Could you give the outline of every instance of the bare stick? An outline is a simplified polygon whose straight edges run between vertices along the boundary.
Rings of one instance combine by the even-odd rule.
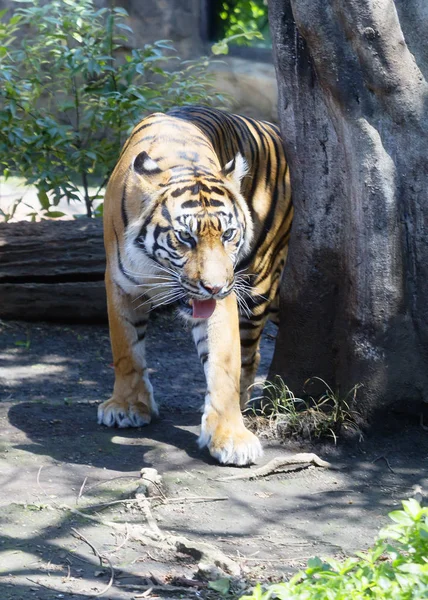
[[[78,502],[82,495],[87,481],[88,477],[86,476],[81,486],[76,500],[76,504],[78,504]]]
[[[125,546],[129,539],[129,534],[128,525],[129,524],[125,523],[125,535],[124,539],[120,545],[116,547],[113,551],[109,553],[111,557],[114,553],[115,555],[121,548]]]
[[[187,587],[175,585],[166,584],[164,585],[153,585],[149,587],[145,588],[145,586],[139,586],[133,585],[131,589],[139,590],[147,589],[144,593],[134,595],[133,598],[145,598],[150,597],[151,593],[157,594],[156,592],[160,593],[164,592],[165,593],[170,592],[168,593],[191,594],[196,594],[200,591],[196,588],[195,589]],[[131,587],[130,585],[125,587]]]
[[[221,496],[223,497],[214,497],[194,496],[189,497],[166,498],[164,501],[165,504],[174,503],[183,503],[194,502],[201,503],[210,502],[225,501],[229,500],[229,497]]]
[[[74,534],[74,536],[86,543],[90,547],[94,554],[98,558],[100,562],[100,566],[102,566],[104,560],[108,563],[111,573],[109,582],[105,588],[101,591],[93,594],[95,596],[100,596],[106,593],[111,587],[113,585],[115,572],[112,564],[110,560],[107,556],[101,554],[93,544],[82,534],[75,529],[71,528]]]
[[[234,475],[217,479],[217,481],[246,480],[250,480],[259,477],[265,477],[281,470],[282,469],[291,465],[304,465],[308,466],[312,464],[319,467],[334,469],[335,467],[330,463],[319,458],[316,454],[310,453],[301,453],[288,457],[276,457],[263,466],[255,469]]]
[[[392,469],[388,460],[384,455],[381,455],[373,460],[372,463],[373,464],[378,461],[380,460],[384,460],[386,462],[387,466],[391,473],[395,474],[394,470]]]
[[[75,529],[75,528],[71,527],[71,531],[74,532],[74,537],[75,537],[85,542],[91,549],[94,555],[99,559],[101,568],[103,564],[102,558],[99,552],[88,539]]]
[[[229,500],[229,497],[207,497],[199,496],[170,498],[159,496],[155,496],[146,499],[150,501],[155,500],[161,500],[162,504],[174,504],[194,502],[198,503],[224,501]],[[118,504],[122,504],[129,505],[138,504],[141,502],[141,498],[133,498],[129,499],[120,499],[107,502],[88,505],[83,507],[86,510],[90,510],[109,507]]]
[[[35,584],[47,589],[51,591],[54,591],[54,588],[47,586],[43,584],[28,577],[26,577],[27,580]]]

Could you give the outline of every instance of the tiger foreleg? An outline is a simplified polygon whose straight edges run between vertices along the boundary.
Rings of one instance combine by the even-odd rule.
[[[98,407],[98,422],[107,426],[130,427],[137,427],[150,423],[152,416],[159,414],[153,396],[153,390],[148,375],[145,354],[145,336],[148,320],[148,306],[143,306],[137,309],[139,301],[135,301],[127,295],[113,282],[107,272],[106,279],[106,284],[111,341],[115,374],[115,380],[113,394],[111,398]]]
[[[232,294],[217,303],[215,311],[209,319],[196,324],[193,329],[193,333],[197,348],[204,367],[207,384],[207,389],[199,443],[200,447],[208,447],[211,455],[224,464],[246,465],[254,462],[262,455],[262,449],[259,441],[255,435],[245,428],[240,407],[240,381],[241,359],[238,313],[235,295]]]

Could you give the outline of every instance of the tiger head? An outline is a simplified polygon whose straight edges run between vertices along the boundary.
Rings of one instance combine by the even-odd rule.
[[[161,297],[172,302],[179,301],[180,311],[185,316],[196,318],[207,318],[213,313],[217,300],[224,298],[235,289],[235,268],[239,260],[248,252],[253,233],[253,225],[249,210],[240,190],[241,182],[247,171],[247,163],[239,152],[223,169],[217,170],[193,164],[162,170],[157,162],[151,159],[146,152],[141,152],[133,161],[132,188],[132,197],[139,196],[144,210],[128,229],[127,244],[133,247],[133,270],[147,273],[147,256],[150,263],[150,271],[158,278],[164,278],[170,292]]]

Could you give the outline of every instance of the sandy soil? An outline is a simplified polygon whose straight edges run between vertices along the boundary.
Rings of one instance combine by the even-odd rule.
[[[201,560],[196,551],[191,556],[139,539],[138,526],[147,526],[146,515],[138,503],[99,504],[132,498],[140,485],[140,468],[155,467],[165,480],[162,498],[151,503],[154,519],[161,532],[211,544],[233,560],[242,571],[232,582],[233,593],[238,594],[257,578],[267,581],[301,568],[311,556],[341,556],[370,545],[377,530],[386,522],[386,514],[412,493],[415,485],[428,490],[428,433],[417,424],[399,418],[384,427],[377,437],[366,433],[364,440],[353,445],[318,445],[315,451],[338,467],[333,471],[314,467],[255,480],[226,482],[217,479],[243,470],[218,465],[196,446],[204,388],[203,374],[187,331],[172,315],[162,314],[153,319],[148,344],[152,378],[162,418],[143,430],[112,430],[96,425],[96,404],[109,396],[113,381],[107,326],[77,326],[3,321],[0,325],[0,600],[71,598],[87,598],[103,592],[109,584],[111,569],[106,560],[101,567],[89,544],[109,560],[115,572],[114,581],[102,598],[130,600],[153,588],[145,597],[181,598],[218,597],[204,582],[190,587],[187,580],[194,578]],[[308,444],[293,445],[264,440],[265,456],[261,462],[297,451],[312,451]],[[273,349],[275,330],[273,326],[264,337],[261,376],[266,372]],[[76,509],[98,520],[91,520],[70,510]]]

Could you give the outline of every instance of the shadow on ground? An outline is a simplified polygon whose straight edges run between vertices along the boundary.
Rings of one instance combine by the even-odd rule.
[[[387,513],[418,486],[428,489],[428,434],[416,423],[400,421],[376,438],[372,434],[353,446],[317,446],[316,452],[336,465],[337,471],[312,468],[251,481],[218,481],[221,477],[243,471],[215,464],[206,452],[199,451],[196,445],[204,387],[203,375],[187,331],[164,314],[154,319],[149,340],[149,359],[155,391],[161,406],[161,418],[145,429],[131,430],[109,429],[96,425],[96,404],[109,396],[113,381],[107,327],[97,327],[15,323],[2,323],[0,339],[0,428],[0,596],[2,600],[68,598],[88,598],[103,591],[109,583],[110,569],[107,564],[100,565],[89,544],[108,557],[115,570],[115,581],[103,596],[113,600],[130,600],[154,585],[175,582],[174,577],[191,578],[197,569],[198,556],[178,555],[152,544],[145,545],[128,534],[147,521],[141,509],[130,501],[139,485],[140,468],[155,467],[165,480],[164,498],[154,503],[153,514],[161,531],[213,544],[242,566],[248,579],[269,579],[303,566],[312,555],[342,555],[370,545],[376,532],[385,522]],[[311,447],[281,446],[276,442],[265,440],[265,460],[297,450],[310,451]],[[272,328],[264,338],[262,372],[267,370],[274,343]],[[169,591],[163,597],[191,597],[198,588],[183,588],[183,593]],[[110,524],[127,523],[121,534]]]

